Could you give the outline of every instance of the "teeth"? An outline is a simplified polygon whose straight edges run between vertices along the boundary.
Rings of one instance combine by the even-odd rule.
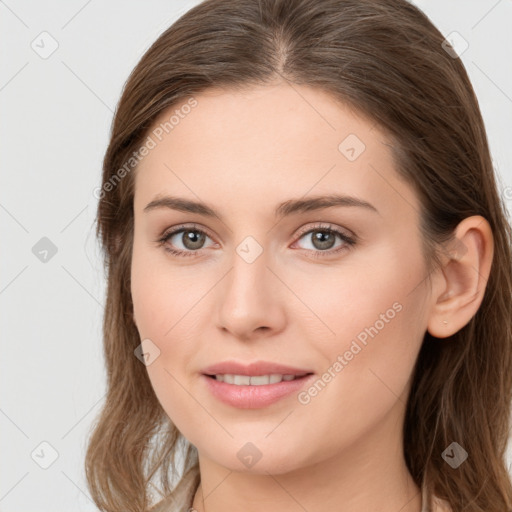
[[[281,382],[282,380],[287,381],[295,380],[296,375],[287,375],[275,374],[256,376],[252,376],[228,374],[215,375],[215,379],[218,381],[236,385],[267,385]]]

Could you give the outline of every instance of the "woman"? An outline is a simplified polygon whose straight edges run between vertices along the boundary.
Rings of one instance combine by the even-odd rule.
[[[497,188],[480,110],[463,64],[428,18],[405,0],[207,0],[187,12],[156,40],[129,76],[116,112],[99,195],[98,224],[108,275],[104,338],[108,375],[108,397],[88,444],[86,467],[91,494],[101,511],[142,511],[157,503],[153,510],[290,510],[397,511],[502,511],[512,508],[512,489],[504,461],[512,383],[511,321],[511,230]],[[150,489],[159,485],[159,498]]]

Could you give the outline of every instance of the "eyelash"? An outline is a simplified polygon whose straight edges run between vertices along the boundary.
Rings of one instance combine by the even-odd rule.
[[[300,240],[303,236],[316,231],[321,231],[326,233],[338,235],[345,244],[334,250],[323,251],[319,250],[313,250],[312,258],[320,258],[329,257],[351,248],[356,244],[356,237],[351,237],[340,231],[329,224],[318,224],[299,233],[297,240]],[[165,245],[168,240],[173,236],[181,232],[190,231],[202,234],[212,238],[206,231],[194,225],[180,225],[165,233],[162,237],[157,240],[158,245],[163,246],[164,250],[175,256],[182,257],[196,257],[201,250],[194,251],[190,250],[186,251],[173,249]]]

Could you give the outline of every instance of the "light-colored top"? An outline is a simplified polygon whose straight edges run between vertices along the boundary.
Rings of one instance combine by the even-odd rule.
[[[149,512],[194,512],[193,506],[193,502],[195,494],[199,485],[199,477],[190,475],[182,485],[179,493],[174,493],[173,497],[165,499],[155,505]],[[424,482],[421,488],[422,498],[422,505],[421,512],[452,512],[450,505],[445,501],[433,496],[432,499],[432,509],[428,505],[428,491]]]
[[[435,496],[432,496],[432,507],[428,507],[428,489],[424,481],[421,488],[422,496],[422,505],[421,512],[452,512],[452,509],[448,502],[439,498]]]

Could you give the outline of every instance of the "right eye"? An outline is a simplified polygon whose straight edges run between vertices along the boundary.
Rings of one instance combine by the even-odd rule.
[[[182,256],[186,257],[191,256],[197,256],[197,254],[203,247],[204,242],[206,238],[210,238],[205,231],[192,225],[193,226],[178,226],[165,233],[158,241],[164,248],[168,252],[176,256]],[[180,242],[184,248],[175,248]],[[174,241],[171,239],[176,238]],[[169,247],[169,242],[171,243]]]

